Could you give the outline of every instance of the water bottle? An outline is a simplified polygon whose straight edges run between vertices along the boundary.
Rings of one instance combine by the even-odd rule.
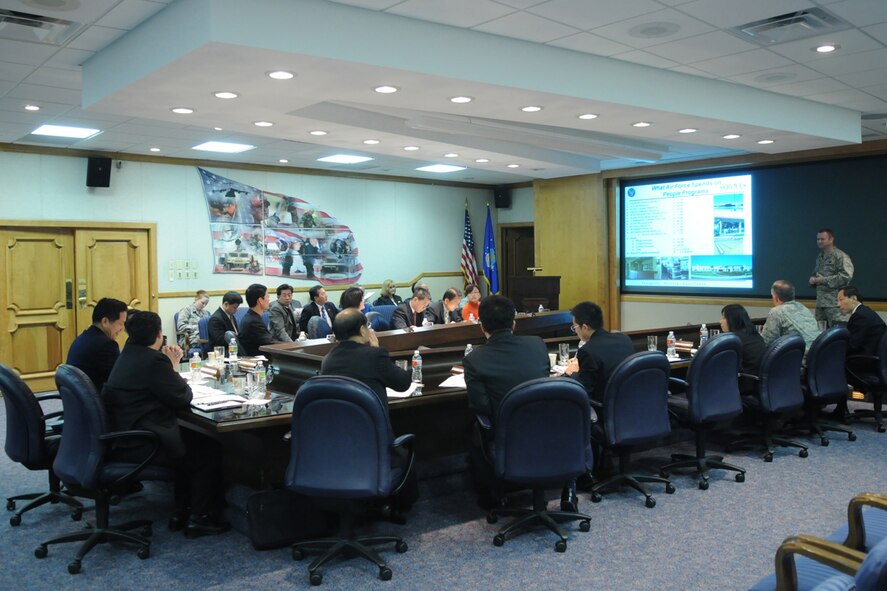
[[[476,323],[477,321],[475,316],[473,312],[472,311],[469,315],[469,321],[473,323]]]
[[[411,360],[412,370],[412,382],[418,384],[415,389],[413,396],[422,396],[422,384],[423,380],[422,371],[422,357],[419,350],[415,350]]]
[[[232,337],[229,344],[229,360],[232,362],[236,362],[238,359],[238,344],[236,338]]]
[[[543,304],[540,304],[538,308],[538,313],[540,313],[544,312],[544,308]]]
[[[433,324],[433,322],[429,319],[427,317],[423,319],[422,324],[423,327],[430,326],[434,325]]]
[[[709,332],[707,328],[707,325],[703,323],[700,328],[700,348],[708,341],[709,336]]]
[[[676,338],[673,331],[669,331],[666,341],[667,348],[666,352],[668,357],[673,357],[677,356],[675,346]]]
[[[466,357],[473,351],[473,347],[471,343],[467,344],[465,348],[464,355]]]
[[[264,398],[266,390],[266,383],[267,375],[266,370],[262,361],[259,361],[256,366],[256,398],[260,397]]]
[[[198,377],[199,373],[200,363],[201,359],[200,358],[199,352],[195,350],[192,355],[190,362],[190,372],[192,381],[196,381]]]
[[[298,337],[298,341],[303,342],[309,340],[305,331],[301,331]]]

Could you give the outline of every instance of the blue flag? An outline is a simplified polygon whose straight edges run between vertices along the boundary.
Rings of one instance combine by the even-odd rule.
[[[490,208],[487,203],[487,213],[484,238],[483,261],[483,273],[489,287],[489,294],[495,294],[499,293],[498,269],[497,264],[495,243]]]

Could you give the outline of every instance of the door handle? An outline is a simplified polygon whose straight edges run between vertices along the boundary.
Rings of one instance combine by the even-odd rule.
[[[65,279],[65,305],[66,309],[71,310],[73,307],[73,281],[70,279]]]
[[[85,279],[78,279],[78,303],[81,309],[85,309],[87,302],[87,283]]]

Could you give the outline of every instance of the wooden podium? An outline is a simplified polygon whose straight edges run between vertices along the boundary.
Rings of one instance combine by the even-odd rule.
[[[508,294],[514,303],[517,311],[536,312],[540,304],[545,308],[553,310],[559,309],[560,276],[510,276],[509,281],[510,293]]]

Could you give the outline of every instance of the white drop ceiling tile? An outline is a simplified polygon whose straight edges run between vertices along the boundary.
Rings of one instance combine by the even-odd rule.
[[[881,68],[887,61],[887,48],[883,48],[872,51],[862,52],[840,56],[836,56],[832,59],[812,63],[804,64],[811,68],[830,76],[837,76],[843,74],[872,70]]]
[[[875,102],[879,100],[871,95],[855,89],[847,89],[838,91],[816,94],[805,97],[811,100],[842,106],[846,106],[850,104],[870,101]]]
[[[887,3],[883,0],[845,0],[829,5],[829,10],[854,25],[858,27],[887,22]]]
[[[47,67],[40,67],[23,82],[30,84],[55,87],[80,91],[82,87],[82,76],[80,71]]]
[[[36,101],[45,101],[70,105],[81,105],[81,92],[77,90],[64,89],[30,84],[19,84],[16,88],[7,94],[7,98],[17,98]]]
[[[721,31],[715,31],[692,37],[656,45],[647,49],[655,54],[682,64],[690,64],[731,54],[757,49],[757,46],[739,39]]]
[[[65,45],[68,47],[88,51],[99,51],[127,32],[126,30],[99,26],[93,26],[88,28],[81,34]]]
[[[788,84],[776,85],[768,88],[768,90],[797,97],[803,97],[850,89],[847,85],[840,82],[832,78],[824,77],[818,79]]]
[[[0,96],[3,96],[17,85],[17,83],[13,82],[0,80]]]
[[[0,80],[12,82],[19,82],[23,80],[35,70],[35,66],[31,65],[13,63],[5,61],[0,61]]]
[[[514,8],[523,10],[537,5],[542,4],[549,0],[495,0],[500,3]]]
[[[119,29],[131,30],[154,14],[165,8],[165,5],[145,0],[123,0],[95,23],[100,26]]]
[[[636,50],[611,56],[614,58],[621,60],[650,66],[660,68],[668,68],[680,65],[675,62],[646,51]]]
[[[700,70],[691,66],[680,65],[673,67],[669,68],[670,70],[683,73],[706,78],[719,78],[719,76]]]
[[[865,92],[874,96],[882,100],[887,100],[887,83],[879,85],[866,88]]]
[[[597,28],[592,31],[594,34],[627,43],[636,48],[640,48],[710,32],[714,29],[709,25],[675,10],[671,9],[665,9]],[[674,32],[669,34],[655,37],[646,37],[637,30],[660,24],[666,26],[675,25],[679,28]]]
[[[26,126],[10,124],[0,124],[0,142],[9,143],[13,143],[22,137],[30,133],[32,128]]]
[[[813,3],[807,0],[695,0],[695,1],[680,5],[679,9],[697,18],[720,28],[729,28],[747,23],[813,7]]]
[[[632,47],[595,35],[588,33],[579,33],[579,34],[553,41],[549,45],[561,47],[566,49],[604,56],[610,56],[617,53],[622,53],[632,50]]]
[[[887,44],[887,23],[881,23],[883,24],[874,25],[863,28],[862,30],[869,35],[870,35],[882,43]]]
[[[58,47],[53,46],[6,39],[0,39],[0,55],[5,62],[10,62],[20,64],[25,64],[37,66],[44,62],[51,56],[58,51]]]
[[[694,67],[720,77],[728,78],[737,75],[790,65],[795,63],[782,56],[773,53],[766,49],[758,49],[694,63]]]
[[[104,133],[90,140],[78,142],[75,147],[79,149],[87,149],[99,151],[114,152],[131,152],[134,145],[132,142],[123,141],[119,142],[112,141],[107,139],[103,139]]]
[[[480,24],[512,13],[515,9],[487,0],[448,0],[443,11],[439,0],[407,0],[387,10],[387,12],[417,19],[435,22],[460,27],[473,27]]]
[[[90,110],[83,110],[78,107],[74,107],[67,112],[69,116],[95,120],[103,122],[105,125],[122,123],[130,120],[130,117],[100,112],[92,109]]]
[[[89,59],[95,52],[86,51],[75,49],[65,48],[60,50],[47,61],[45,65],[59,68],[72,69],[81,69],[83,63]]]
[[[834,77],[850,86],[864,89],[868,87],[879,85],[887,81],[887,66],[877,69],[837,75]]]
[[[822,73],[802,65],[792,65],[731,77],[731,81],[738,83],[761,88],[767,88],[772,86],[793,83],[822,78]]]
[[[576,29],[553,21],[524,12],[518,12],[481,24],[473,29],[488,33],[518,38],[539,43],[544,43],[563,38],[581,32]]]
[[[33,121],[39,125],[42,119],[64,113],[73,108],[69,105],[50,102],[40,102],[27,99],[5,97],[0,100],[0,111],[19,113]],[[33,102],[37,102],[42,110],[35,112],[23,110],[25,105]]]
[[[549,2],[531,7],[528,12],[582,29],[591,29],[638,16],[661,9],[663,6],[652,0],[621,0],[617,1],[601,0],[550,0]]]
[[[796,41],[774,45],[770,49],[775,52],[797,62],[812,64],[827,61],[857,52],[874,50],[883,46],[868,35],[856,30],[846,30],[831,34],[818,36]],[[825,54],[814,51],[817,46],[831,43],[836,44],[841,47],[835,52]]]
[[[381,11],[401,2],[403,0],[328,0],[336,3],[358,7],[373,10]]]

